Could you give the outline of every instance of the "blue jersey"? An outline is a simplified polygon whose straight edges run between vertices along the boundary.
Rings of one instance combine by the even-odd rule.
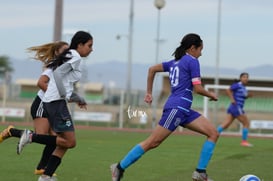
[[[201,84],[200,73],[200,65],[198,59],[195,58],[190,55],[186,54],[179,61],[171,60],[167,62],[162,63],[164,71],[169,73],[169,77],[171,88],[171,94],[165,104],[164,109],[175,108],[177,108],[184,111],[185,112],[190,112],[190,109],[192,104],[193,96],[192,97],[193,91],[193,85],[196,84]]]
[[[230,86],[230,90],[231,89],[233,93],[233,97],[236,102],[236,104],[242,108],[244,107],[245,99],[247,98],[248,92],[246,88],[241,82],[236,82],[238,83],[234,83]]]

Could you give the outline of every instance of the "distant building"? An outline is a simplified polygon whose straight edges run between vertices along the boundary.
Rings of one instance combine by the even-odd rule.
[[[37,85],[37,79],[19,79],[15,82],[19,87],[19,97],[22,98],[35,98],[39,89]]]
[[[82,85],[82,88],[80,84],[77,84],[77,88],[80,93],[80,94],[84,95],[85,98],[88,103],[92,103],[101,104],[103,103],[103,99],[104,87],[102,83],[86,83]],[[39,89],[37,85],[37,79],[18,79],[16,82],[19,88],[19,93],[18,97],[21,98],[31,99],[35,98]]]

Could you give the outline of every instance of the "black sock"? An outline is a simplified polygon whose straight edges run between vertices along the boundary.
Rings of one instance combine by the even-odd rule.
[[[196,167],[196,171],[200,173],[206,173],[206,170],[204,169],[197,169]]]
[[[47,135],[37,134],[33,133],[32,136],[32,142],[43,144],[47,145],[56,146],[56,142],[57,136]]]
[[[20,130],[15,128],[11,128],[10,131],[12,137],[16,137],[20,138],[22,134],[22,132],[25,130]]]
[[[39,163],[37,167],[38,171],[40,169],[45,169],[46,165],[47,166],[49,159],[56,147],[57,146],[48,145],[47,144],[44,148],[42,155],[42,156]]]
[[[48,163],[48,164],[45,170],[44,174],[47,175],[51,177],[54,173],[60,164],[61,162],[61,158],[54,155],[52,155],[49,160]]]
[[[118,163],[117,167],[120,171],[124,172],[124,169],[121,168],[120,163]]]

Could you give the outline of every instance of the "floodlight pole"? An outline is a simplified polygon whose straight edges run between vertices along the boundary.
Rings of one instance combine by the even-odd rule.
[[[62,38],[62,27],[63,11],[63,0],[55,0],[55,10],[54,27],[54,34],[53,41],[60,41]]]
[[[216,75],[214,80],[214,84],[216,85],[219,85],[219,74],[220,58],[220,41],[221,25],[221,0],[218,0],[218,8],[217,25],[217,29],[216,46]]]
[[[218,0],[218,7],[217,24],[217,29],[216,46],[216,73],[214,81],[214,83],[217,87],[219,84],[219,78],[220,60],[220,42],[221,24],[221,5],[222,0]],[[216,126],[216,122],[218,118],[218,113],[217,115],[218,109],[218,103],[216,102],[213,110],[214,116],[213,121],[215,124]],[[219,91],[216,87],[214,90],[214,91],[217,96],[219,96]]]
[[[130,106],[131,102],[131,97],[132,73],[132,53],[133,35],[133,27],[134,9],[134,0],[131,0],[130,5],[129,23],[128,40],[128,58],[127,69],[127,73],[126,94],[126,100],[127,106]]]
[[[154,5],[158,10],[157,17],[157,21],[156,38],[156,43],[155,60],[156,65],[158,62],[159,52],[160,34],[160,11],[165,5],[165,0],[156,0],[154,1]],[[153,113],[152,122],[152,128],[155,128],[156,124],[157,115],[157,111],[158,97],[157,90],[155,90],[155,95],[153,101],[152,109]],[[156,84],[156,76],[155,79],[154,84]],[[155,85],[154,87],[156,87]]]

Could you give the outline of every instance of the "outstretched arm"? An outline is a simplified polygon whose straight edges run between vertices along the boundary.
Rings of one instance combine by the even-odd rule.
[[[217,101],[218,99],[218,97],[212,92],[208,92],[210,91],[205,90],[201,84],[198,84],[194,85],[194,88],[195,92],[203,96],[209,97],[211,99],[209,100]]]
[[[147,85],[146,94],[144,100],[146,103],[151,104],[152,102],[152,96],[153,86],[155,75],[158,72],[162,72],[164,71],[163,66],[162,64],[157,64],[155,65],[150,67],[148,71],[147,81]]]
[[[73,102],[77,103],[80,108],[87,109],[87,104],[84,98],[78,95],[77,93],[73,92],[71,96],[70,97],[69,101],[72,102]]]

